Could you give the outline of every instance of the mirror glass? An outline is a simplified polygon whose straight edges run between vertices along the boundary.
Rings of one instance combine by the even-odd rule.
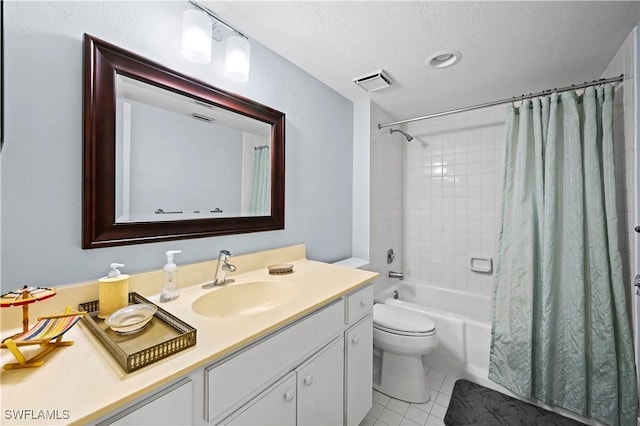
[[[180,220],[248,216],[264,216],[270,214],[271,125],[231,111],[118,74],[116,80],[116,194],[115,215],[117,223]]]
[[[84,46],[83,163],[83,203],[82,248],[91,248],[284,229],[285,148],[285,114],[251,99],[222,90],[114,45],[85,34]]]

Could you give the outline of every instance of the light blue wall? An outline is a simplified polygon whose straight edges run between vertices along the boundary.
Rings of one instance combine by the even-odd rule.
[[[215,258],[220,248],[242,253],[305,242],[309,258],[327,262],[351,256],[353,104],[295,66],[253,40],[249,83],[230,83],[222,74],[223,45],[214,45],[213,62],[207,66],[189,63],[180,56],[180,29],[182,12],[189,7],[187,2],[25,2],[5,1],[5,145],[1,155],[1,288],[5,291],[27,284],[56,286],[98,278],[107,272],[107,265],[114,261],[126,263],[125,271],[130,273],[163,267],[167,249],[183,249],[176,259],[179,264]],[[81,250],[82,150],[82,33],[88,33],[224,89],[250,98],[284,112],[286,117],[286,229],[278,231],[89,250]],[[251,28],[241,28],[250,35]]]

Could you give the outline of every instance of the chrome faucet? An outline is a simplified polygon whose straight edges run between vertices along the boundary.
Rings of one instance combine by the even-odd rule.
[[[214,279],[212,282],[206,283],[201,286],[205,289],[230,283],[234,281],[233,279],[227,279],[224,272],[235,272],[237,268],[233,265],[227,262],[232,255],[228,250],[221,250],[219,253]]]
[[[396,278],[402,280],[404,279],[404,275],[403,272],[388,271],[390,272],[388,274],[389,278]]]

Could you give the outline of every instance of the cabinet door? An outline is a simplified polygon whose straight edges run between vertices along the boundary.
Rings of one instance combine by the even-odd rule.
[[[99,424],[129,425],[193,425],[192,384],[191,379],[185,378],[180,381],[152,395],[129,408],[110,418]]]
[[[239,409],[240,413],[222,423],[228,425],[296,425],[296,374],[292,372],[252,400],[245,405],[245,408]]]
[[[372,406],[373,338],[373,317],[370,315],[345,332],[346,359],[345,364],[345,381],[346,397],[345,424],[350,425],[358,425],[363,419]]]
[[[341,337],[330,344],[307,362],[296,369],[297,377],[298,403],[298,409],[297,424],[302,425],[339,425],[343,423],[343,403],[344,377],[343,373],[344,357],[344,339]]]

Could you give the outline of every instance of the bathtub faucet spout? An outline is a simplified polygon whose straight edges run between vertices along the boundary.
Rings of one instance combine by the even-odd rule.
[[[402,280],[404,279],[404,274],[401,272],[389,271],[388,275],[390,279],[391,278],[396,278]]]

